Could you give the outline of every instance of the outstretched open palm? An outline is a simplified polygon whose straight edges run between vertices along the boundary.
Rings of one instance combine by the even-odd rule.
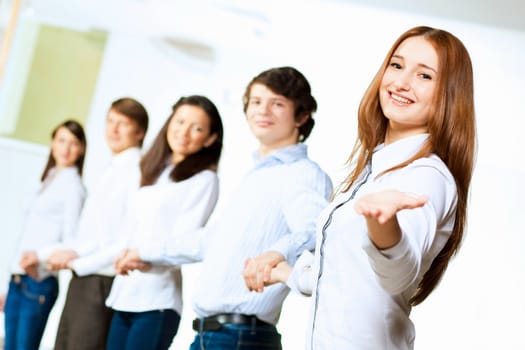
[[[423,206],[428,201],[427,197],[399,191],[395,190],[386,190],[384,191],[367,194],[358,199],[355,204],[355,209],[357,213],[369,218],[374,218],[381,224],[383,224],[392,218],[398,212],[405,209],[413,209]]]

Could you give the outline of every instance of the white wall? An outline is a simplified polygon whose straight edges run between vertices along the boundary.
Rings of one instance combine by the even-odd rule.
[[[86,163],[86,182],[89,186],[109,155],[103,140],[103,124],[106,109],[111,101],[123,95],[132,95],[144,102],[153,120],[145,143],[149,143],[168,115],[172,104],[182,95],[194,93],[205,94],[217,103],[225,123],[225,148],[220,167],[221,195],[215,218],[238,180],[250,165],[250,152],[255,145],[243,120],[241,96],[249,79],[264,69],[275,66],[294,65],[309,78],[319,104],[314,132],[308,141],[311,157],[320,163],[336,183],[344,176],[344,165],[355,139],[357,105],[368,84],[390,46],[400,33],[413,26],[423,24],[445,29],[457,35],[469,49],[474,65],[479,147],[478,161],[473,181],[468,230],[462,250],[452,263],[442,283],[424,304],[412,310],[417,332],[416,349],[525,349],[525,340],[520,333],[523,327],[520,316],[525,315],[525,256],[522,252],[525,243],[520,218],[521,199],[525,197],[523,155],[517,156],[525,120],[523,97],[525,81],[525,33],[472,24],[331,2],[312,1],[306,2],[279,2],[279,11],[262,10],[263,16],[255,16],[252,23],[244,17],[237,21],[227,12],[183,9],[196,15],[192,19],[198,27],[193,32],[189,19],[185,22],[174,13],[172,27],[161,14],[170,11],[156,11],[160,19],[151,21],[151,32],[130,32],[129,27],[114,27],[109,39],[87,127],[89,147]],[[309,300],[291,294],[285,304],[279,325],[285,349],[302,349]],[[159,45],[156,38],[161,24],[168,29],[176,28],[176,34],[188,36],[213,48],[214,58],[208,62],[192,62],[188,57]],[[173,348],[186,348],[193,337],[190,324],[194,315],[190,305],[193,280],[198,277],[199,265],[184,267],[185,308],[182,323]],[[23,188],[29,180],[24,168],[16,162],[9,166],[26,176],[0,181],[2,222],[9,222],[12,232],[15,215],[6,188]],[[11,248],[11,241],[0,247],[2,258]],[[2,169],[7,165],[4,153],[0,153]],[[147,27],[140,21],[138,28]]]

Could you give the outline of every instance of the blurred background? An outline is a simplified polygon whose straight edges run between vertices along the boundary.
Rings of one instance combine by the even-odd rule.
[[[104,140],[105,116],[111,101],[123,96],[135,97],[145,105],[150,115],[150,126],[145,143],[146,148],[171,112],[171,107],[181,95],[204,94],[217,104],[224,120],[225,132],[224,152],[220,165],[221,197],[211,220],[218,216],[235,185],[251,165],[251,152],[257,146],[244,122],[241,97],[249,80],[263,70],[277,66],[291,65],[303,72],[310,82],[319,107],[315,115],[316,127],[307,142],[311,158],[319,163],[337,185],[346,173],[345,162],[355,141],[357,108],[361,97],[394,40],[407,29],[417,25],[429,25],[450,31],[463,41],[473,59],[479,148],[471,195],[468,230],[461,251],[451,264],[440,286],[423,304],[413,309],[412,317],[416,325],[416,349],[524,349],[523,322],[525,311],[525,230],[520,219],[525,191],[525,164],[521,148],[525,123],[525,3],[521,0],[434,0],[430,1],[342,0],[46,0],[0,0],[0,281],[4,286],[8,277],[8,263],[21,230],[24,206],[45,164],[52,127],[67,118],[74,118],[85,124],[88,140],[84,180],[88,190],[111,156]],[[303,349],[309,299],[290,294],[283,308],[278,328],[282,334],[284,349]],[[193,282],[200,270],[197,264],[183,267],[185,305],[180,328],[171,348],[186,349],[193,340],[191,299]],[[51,316],[41,349],[52,349],[60,308],[60,301]],[[3,314],[0,314],[0,339],[3,334]]]

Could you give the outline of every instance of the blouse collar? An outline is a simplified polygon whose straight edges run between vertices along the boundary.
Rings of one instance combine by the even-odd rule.
[[[387,145],[383,144],[379,145],[374,149],[374,153],[372,157],[372,174],[376,175],[409,159],[417,153],[422,147],[429,136],[428,132],[423,134],[419,134],[407,137]]]

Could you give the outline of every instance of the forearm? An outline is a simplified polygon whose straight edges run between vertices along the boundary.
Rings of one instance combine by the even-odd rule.
[[[366,217],[366,221],[368,230],[368,235],[373,244],[379,249],[387,249],[392,247],[396,245],[401,239],[401,229],[398,222],[397,217],[395,214],[392,218],[383,223],[379,223],[377,219],[370,217]]]
[[[179,265],[198,262],[202,261],[203,248],[204,228],[202,229],[193,231],[184,235],[171,237],[167,240],[150,242],[144,244],[137,248],[137,250],[141,260],[147,262],[159,265]]]
[[[402,292],[414,282],[421,271],[424,257],[432,246],[436,229],[435,223],[430,206],[424,208],[412,211],[405,211],[401,212],[396,215],[401,232],[400,240],[394,245],[388,248],[379,248],[367,233],[368,239],[364,241],[363,247],[368,256],[372,268],[376,274],[379,283],[385,290],[392,294],[397,294]]]
[[[112,269],[113,262],[118,254],[123,248],[123,244],[116,244],[116,242],[113,246],[107,247],[89,255],[80,257],[73,260],[69,265],[79,276],[84,276],[90,274],[96,273],[102,270]]]

